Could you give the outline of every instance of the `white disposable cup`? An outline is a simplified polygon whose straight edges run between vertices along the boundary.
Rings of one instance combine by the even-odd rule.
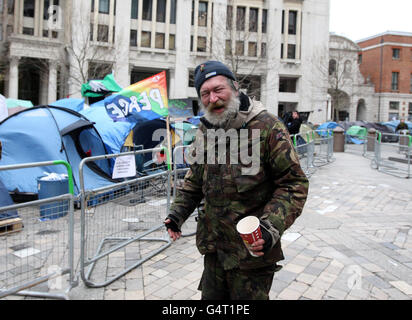
[[[258,240],[262,238],[262,236],[260,226],[260,222],[258,218],[254,216],[247,216],[239,221],[237,224],[236,228],[238,232],[242,238],[244,243],[248,250],[251,255],[255,257],[259,257],[251,250],[251,245]]]

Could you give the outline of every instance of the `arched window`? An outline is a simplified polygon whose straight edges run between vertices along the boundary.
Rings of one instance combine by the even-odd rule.
[[[336,72],[336,60],[332,59],[329,62],[329,75],[331,75]]]
[[[344,70],[346,73],[350,73],[351,72],[352,64],[350,60],[346,60],[344,66]]]

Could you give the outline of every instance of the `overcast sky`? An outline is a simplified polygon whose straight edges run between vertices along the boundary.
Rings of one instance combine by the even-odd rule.
[[[412,33],[412,0],[330,0],[330,31],[348,38],[355,41],[387,31],[399,31]]]

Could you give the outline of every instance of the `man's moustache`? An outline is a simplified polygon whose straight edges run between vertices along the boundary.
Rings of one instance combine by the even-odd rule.
[[[218,101],[215,103],[210,103],[207,107],[208,110],[212,110],[219,107],[226,106],[224,102],[222,101]]]

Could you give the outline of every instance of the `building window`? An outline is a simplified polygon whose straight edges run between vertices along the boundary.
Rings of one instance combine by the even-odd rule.
[[[158,0],[157,3],[157,10],[156,21],[158,22],[162,22],[164,23],[166,19],[166,0]]]
[[[8,14],[12,14],[10,15],[14,14],[14,0],[8,0]]]
[[[392,51],[392,58],[395,60],[399,60],[400,58],[400,49],[398,48],[393,48]]]
[[[393,91],[397,91],[399,88],[399,72],[392,72],[392,77],[391,90]]]
[[[242,41],[236,41],[236,50],[235,54],[238,56],[243,56],[244,54],[244,42]]]
[[[206,27],[207,25],[207,19],[208,3],[206,2],[201,1],[199,2],[198,13],[198,26]]]
[[[226,40],[225,47],[225,53],[227,56],[231,56],[232,54],[232,48],[231,44],[232,44],[231,40]]]
[[[336,71],[336,67],[337,63],[336,60],[332,59],[329,62],[329,75],[331,75],[335,73]]]
[[[232,28],[233,11],[233,7],[230,5],[227,6],[227,11],[226,26],[226,30],[231,30]]]
[[[249,42],[248,45],[248,56],[251,57],[257,57],[257,43],[255,42]]]
[[[143,9],[142,18],[143,20],[147,20],[151,21],[152,19],[152,0],[143,0]]]
[[[294,93],[296,93],[297,83],[297,78],[280,77],[279,84],[279,92]]]
[[[346,73],[350,73],[352,68],[352,65],[350,60],[346,60],[344,64],[344,72]]]
[[[195,87],[194,80],[194,72],[193,70],[189,70],[188,85],[189,87],[193,87],[193,88]]]
[[[110,0],[99,0],[99,13],[105,14],[109,14],[110,4]]]
[[[99,23],[98,28],[97,41],[104,42],[108,42],[109,27],[106,25],[100,25]]]
[[[263,9],[262,12],[262,33],[266,33],[267,31],[267,9]]]
[[[388,121],[393,121],[397,119],[398,119],[399,115],[398,113],[389,113]]]
[[[408,117],[408,121],[412,121],[412,102],[409,103]]]
[[[359,54],[358,57],[358,64],[361,64],[362,62],[362,54]]]
[[[412,74],[411,72],[410,79],[410,92],[412,92]]]
[[[285,16],[285,10],[282,10],[282,14],[281,25],[281,34],[284,34],[284,30]]]
[[[44,0],[43,18],[44,20],[48,20],[50,15],[49,14],[49,7],[54,5],[55,6],[59,6],[59,0]],[[55,11],[54,9],[52,14],[54,14],[56,13],[56,9]]]
[[[389,109],[393,111],[394,110],[399,111],[399,105],[400,105],[399,101],[390,101],[389,104]]]
[[[169,34],[169,50],[175,50],[175,35],[173,34]]]
[[[178,0],[171,0],[170,3],[171,3],[170,18],[170,24],[175,24],[176,22],[176,1]]]
[[[131,15],[131,19],[138,19],[138,0],[132,0]]]
[[[257,32],[258,30],[258,9],[256,8],[250,8],[249,13],[249,31],[252,32]]]
[[[297,25],[297,11],[289,11],[288,31],[288,34],[296,35]]]
[[[35,0],[24,0],[24,6],[23,13],[24,17],[29,17],[34,18],[35,4]]]
[[[267,50],[266,47],[267,49],[266,43],[262,42],[261,45],[261,58],[266,58],[267,51],[265,50]]]
[[[288,48],[287,57],[289,59],[295,59],[296,57],[296,45],[294,44],[288,44]]]
[[[165,47],[165,34],[163,33],[156,33],[155,36],[155,48],[160,49],[164,49]]]
[[[200,52],[206,52],[206,44],[207,40],[206,37],[198,37],[197,40],[197,51]]]
[[[44,0],[43,18],[44,20],[48,20],[49,16],[48,10],[50,5],[50,1],[48,0]],[[47,38],[47,35],[46,36]]]
[[[146,31],[142,31],[141,36],[141,47],[145,47],[150,48],[151,46],[151,32]]]
[[[244,31],[245,27],[245,16],[246,8],[244,7],[237,7],[236,24],[236,30],[239,31]]]
[[[28,35],[34,35],[34,28],[24,27],[23,28],[23,34]]]
[[[135,47],[137,46],[137,30],[131,30],[130,35],[130,46]]]

